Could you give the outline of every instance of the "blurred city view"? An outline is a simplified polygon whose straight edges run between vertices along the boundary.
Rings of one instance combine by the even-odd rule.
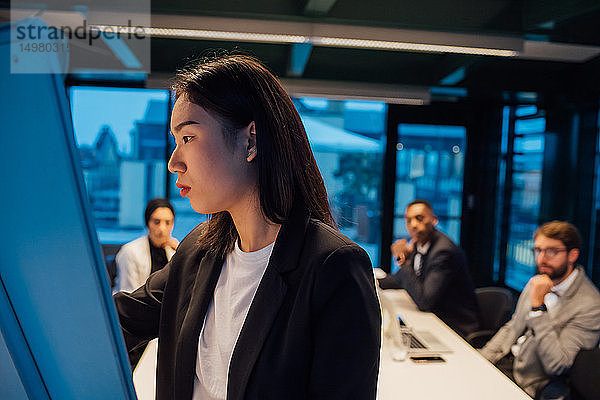
[[[79,148],[85,181],[100,241],[104,244],[123,244],[145,233],[143,214],[147,201],[155,197],[166,197],[168,176],[166,161],[168,156],[169,91],[127,88],[71,87],[70,93],[75,133]],[[180,239],[205,218],[192,210],[187,199],[177,197],[171,199],[178,214],[173,234]]]
[[[120,245],[145,233],[143,213],[146,202],[155,197],[169,197],[176,209],[174,236],[181,240],[194,227],[209,217],[192,211],[188,199],[180,197],[175,186],[176,177],[167,172],[167,162],[174,145],[172,138],[168,133],[171,96],[170,91],[129,88],[83,87],[73,86],[70,91],[74,128],[90,202],[92,207],[99,238],[102,244]],[[381,266],[380,249],[390,243],[381,243],[381,192],[386,136],[387,104],[378,102],[313,98],[293,98],[294,103],[303,121],[316,160],[324,179],[332,212],[341,232],[359,244],[368,252],[374,266]],[[408,237],[404,221],[404,209],[415,197],[430,200],[439,219],[438,228],[460,244],[466,129],[461,126],[402,124],[397,125],[398,139],[396,146],[396,181],[394,205],[394,238]],[[533,272],[531,233],[537,224],[543,143],[543,120],[525,118],[515,126],[519,135],[514,141],[512,213],[508,241],[507,280],[513,287],[521,288]],[[536,110],[519,110],[525,116]]]

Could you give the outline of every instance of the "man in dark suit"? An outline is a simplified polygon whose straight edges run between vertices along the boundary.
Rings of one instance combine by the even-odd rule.
[[[410,295],[420,310],[434,313],[460,335],[465,336],[479,328],[478,307],[473,285],[467,270],[465,258],[462,252],[449,237],[435,228],[438,221],[429,202],[419,199],[412,202],[407,206],[405,217],[407,229],[411,237],[410,243],[405,239],[398,240],[391,245],[391,251],[401,268],[394,274],[378,279],[379,286],[383,289],[395,289],[404,288]]]

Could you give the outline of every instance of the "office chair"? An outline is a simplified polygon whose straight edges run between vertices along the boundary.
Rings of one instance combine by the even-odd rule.
[[[114,287],[114,283],[117,273],[116,268],[117,270],[116,264],[115,257],[122,245],[116,244],[102,244],[101,246],[106,267],[110,280],[111,288]]]
[[[600,385],[597,384],[600,380],[600,348],[594,348],[592,349],[582,349],[576,357],[569,373],[570,379],[570,384],[573,400],[595,400],[600,399]]]
[[[509,289],[498,287],[484,287],[475,289],[475,293],[479,304],[480,318],[480,330],[467,335],[466,339],[474,348],[482,348],[504,323],[509,320],[514,308],[514,297],[512,293]]]

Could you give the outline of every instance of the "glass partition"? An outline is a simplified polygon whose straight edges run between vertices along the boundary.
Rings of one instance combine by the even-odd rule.
[[[147,201],[155,197],[166,197],[166,168],[169,91],[148,89],[72,86],[70,90],[71,108],[75,135],[80,155],[85,180],[99,238],[102,244],[121,244],[132,240],[144,233],[144,211]]]
[[[541,196],[542,172],[544,156],[544,146],[545,116],[534,106],[519,106],[514,109],[514,117],[510,118],[511,110],[508,105],[503,111],[503,128],[501,174],[499,181],[499,192],[504,191],[505,185],[509,185],[510,190],[509,197],[503,200],[509,202],[509,207],[505,207],[509,215],[498,215],[508,220],[504,250],[502,240],[497,239],[496,258],[494,269],[494,276],[498,280],[500,271],[500,257],[505,257],[504,284],[520,291],[535,272],[535,262],[531,249],[533,245],[532,234],[538,226]]]
[[[303,122],[316,160],[326,186],[333,215],[341,232],[360,245],[367,251],[374,266],[379,266],[379,248],[381,244],[381,192],[383,157],[385,145],[385,123],[387,108],[385,103],[366,101],[342,100],[333,100],[322,98],[294,98],[294,103],[299,112]]]
[[[466,150],[466,128],[461,126],[412,124],[400,123],[398,127],[398,141],[396,147],[396,181],[394,215],[394,238],[409,237],[404,220],[404,212],[409,202],[417,198],[429,201],[439,219],[438,228],[449,236],[455,243],[460,244],[460,230],[462,211],[462,201],[464,158]]]

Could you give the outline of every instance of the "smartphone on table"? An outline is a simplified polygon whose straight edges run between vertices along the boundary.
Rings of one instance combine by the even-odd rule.
[[[436,355],[431,355],[427,356],[411,356],[409,357],[413,362],[418,363],[441,363],[445,362],[445,359],[440,356]]]

